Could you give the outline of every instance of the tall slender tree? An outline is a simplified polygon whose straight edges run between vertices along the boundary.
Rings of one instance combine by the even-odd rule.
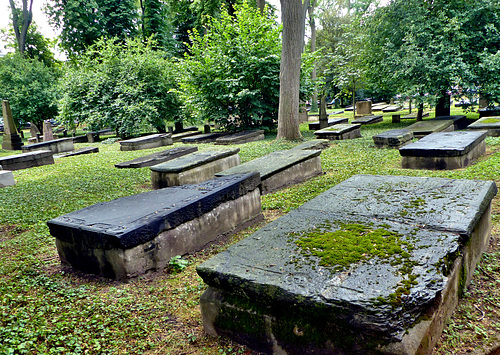
[[[22,0],[22,10],[17,8],[14,0],[9,0],[10,5],[11,9],[12,19],[14,30],[16,37],[19,52],[22,54],[25,52],[26,46],[26,38],[28,33],[28,29],[32,21],[32,12],[33,0],[29,0],[29,5],[27,0]]]

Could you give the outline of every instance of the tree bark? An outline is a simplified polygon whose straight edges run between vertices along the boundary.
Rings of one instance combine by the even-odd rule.
[[[9,0],[11,8],[12,14],[13,25],[16,38],[18,45],[18,50],[22,55],[25,51],[26,45],[26,40],[28,29],[32,21],[32,10],[33,0],[29,0],[30,1],[28,9],[28,0],[24,0],[22,1],[23,5],[22,16],[20,19],[19,12],[15,6],[14,0]],[[19,22],[22,21],[22,24]]]
[[[259,9],[261,14],[263,15],[264,14],[265,4],[266,4],[265,0],[256,0],[256,4],[258,9]]]
[[[311,46],[311,52],[316,52],[316,30],[314,14],[315,7],[317,0],[313,0],[308,8],[309,23],[311,31],[311,38],[310,42]],[[318,85],[314,84],[313,92],[311,100],[311,112],[318,112],[318,99],[317,86]],[[314,82],[317,79],[316,66],[313,62],[313,68],[311,74],[311,78]]]
[[[441,92],[441,93],[436,106],[435,109],[435,117],[442,116],[450,116],[450,96],[445,90]]]
[[[416,121],[422,121],[423,119],[423,108],[424,104],[422,103],[421,102],[418,106],[417,115]]]
[[[277,139],[296,140],[301,140],[301,135],[299,125],[299,100],[301,55],[304,41],[305,21],[305,11],[301,0],[280,0],[281,5],[283,29],[282,38],[282,54],[280,66],[280,91],[278,117],[278,126]],[[305,5],[309,6],[309,0],[307,0]]]

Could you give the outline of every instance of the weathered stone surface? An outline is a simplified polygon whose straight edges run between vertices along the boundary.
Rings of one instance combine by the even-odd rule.
[[[382,109],[383,112],[396,112],[401,110],[402,108],[402,106],[400,105],[390,105]]]
[[[417,113],[415,110],[415,112],[401,117],[401,119],[416,119],[417,117]],[[429,116],[429,112],[424,112],[422,115],[422,117],[427,117]]]
[[[468,124],[467,119],[465,115],[457,115],[453,116],[438,116],[430,120],[449,120],[453,121],[454,129],[455,130],[461,130],[466,128]]]
[[[25,152],[41,151],[50,150],[54,154],[68,152],[74,150],[74,144],[73,138],[63,138],[59,139],[54,139],[46,142],[46,141],[38,143],[27,145],[22,147],[22,151]]]
[[[59,157],[67,157],[79,155],[89,154],[94,153],[98,153],[99,151],[98,147],[83,147],[85,148],[80,148],[68,153],[61,154]]]
[[[120,168],[136,168],[149,167],[155,165],[178,158],[185,155],[198,151],[198,147],[176,147],[155,153],[128,161],[116,164],[115,163],[115,167]]]
[[[364,115],[368,115],[372,113],[372,102],[370,101],[358,101],[360,102],[356,102],[356,110],[357,114]]]
[[[172,145],[173,141],[170,133],[159,133],[131,139],[123,141],[120,141],[120,151],[128,151],[148,149],[155,148],[168,145]]]
[[[258,189],[260,181],[258,174],[245,174],[214,179],[200,184],[175,187],[148,192],[94,205],[54,219],[48,222],[51,235],[56,238],[56,242],[61,261],[85,272],[101,274],[111,278],[123,278],[136,276],[149,270],[164,268],[171,257],[196,251],[218,238],[234,231],[246,223],[261,217],[260,196]]]
[[[205,331],[213,335],[226,335],[259,351],[288,354],[318,353],[347,354],[405,354],[430,353],[464,286],[470,278],[488,239],[490,231],[490,203],[497,191],[494,182],[383,176],[354,176],[265,227],[199,266],[197,271],[209,287],[200,300]],[[320,257],[303,250],[296,243],[300,237],[314,231],[321,235],[339,230],[346,222],[397,233],[400,241],[407,242],[407,255],[395,261],[393,256],[382,258],[370,256],[345,268],[338,268],[320,262]],[[366,234],[359,234],[359,246],[363,245]]]
[[[485,153],[485,143],[486,131],[459,131],[455,132],[440,132],[431,134],[418,141],[398,149],[403,158],[402,163],[403,168],[440,170],[447,169],[456,169],[465,167],[471,164],[480,156]]]
[[[361,137],[360,129],[361,125],[357,124],[339,124],[314,132],[314,133],[318,139],[340,140],[349,139],[353,139]]]
[[[454,130],[453,121],[449,120],[442,120],[436,121],[428,120],[426,121],[420,121],[413,124],[407,127],[406,126],[406,130],[411,131],[415,138],[421,138],[432,133],[439,132],[449,132]]]
[[[490,136],[500,136],[500,116],[490,116],[492,117],[487,117],[481,118],[467,127],[468,130],[482,130],[487,131],[487,135]]]
[[[274,152],[264,156],[226,170],[216,174],[216,176],[225,176],[244,173],[257,172],[260,174],[261,182],[260,190],[262,195],[267,194],[287,186],[301,182],[318,175],[322,174],[320,155],[322,150],[308,150],[290,149],[292,150]]]
[[[216,142],[217,139],[224,136],[228,135],[228,133],[226,132],[214,132],[210,133],[206,133],[187,137],[181,139],[182,143],[191,144],[196,144],[211,143]]]
[[[347,124],[348,122],[348,118],[344,117],[340,117],[336,118],[332,118],[328,119],[328,124],[327,122],[328,127],[333,126],[339,124]],[[320,122],[318,121],[314,121],[316,122],[310,122],[309,125],[309,130],[313,130],[315,131],[320,130]]]
[[[215,174],[240,164],[239,149],[226,149],[222,150],[205,150],[196,152],[150,167],[151,171],[151,177],[153,188],[157,189],[172,186],[177,186],[187,184],[199,183],[213,178]]]
[[[321,150],[329,148],[330,144],[330,141],[325,139],[312,139],[314,140],[309,140],[302,143],[291,149],[310,150]]]
[[[390,106],[390,105],[384,102],[380,103],[372,104],[372,111],[381,111],[386,108]]]
[[[49,122],[51,121],[44,121],[43,124],[43,140],[44,142],[48,142],[54,140],[54,137],[51,123]]]
[[[264,130],[256,130],[254,131],[246,131],[240,132],[217,138],[215,142],[219,145],[241,144],[265,139]]]
[[[366,116],[357,118],[351,122],[353,123],[351,124],[359,124],[364,125],[373,124],[381,122],[383,122],[383,116],[381,115],[372,115],[370,116]]]
[[[23,145],[22,140],[17,131],[13,117],[9,102],[6,100],[2,100],[2,108],[4,128],[2,145],[2,149],[7,150],[20,150]]]
[[[7,156],[0,157],[0,165],[6,170],[18,170],[25,169],[33,167],[45,165],[54,164],[53,152],[49,150],[44,150],[42,151],[37,151]]]
[[[172,136],[173,142],[179,142],[184,138],[192,136],[196,136],[202,134],[202,132],[198,130],[190,130],[192,131],[187,131],[179,133],[173,134]]]
[[[38,128],[33,122],[30,122],[30,134],[31,138],[35,140],[33,143],[37,143],[38,141],[38,136],[40,133],[39,129]]]
[[[500,116],[500,106],[496,106],[492,107],[488,107],[484,108],[478,110],[479,114],[480,119],[481,118],[485,117]]]
[[[15,182],[14,177],[12,171],[6,170],[2,170],[2,168],[0,165],[0,188],[11,186],[15,185]]]
[[[405,129],[393,129],[373,136],[372,138],[376,147],[381,148],[398,148],[410,142],[413,138],[413,133]]]

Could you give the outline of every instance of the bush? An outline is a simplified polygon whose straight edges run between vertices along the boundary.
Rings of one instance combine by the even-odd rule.
[[[203,37],[195,31],[190,36],[192,44],[189,48],[190,56],[186,56],[183,85],[187,106],[203,120],[217,122],[227,130],[235,130],[241,128],[264,127],[272,127],[276,124],[279,96],[279,80],[281,45],[280,38],[280,27],[273,19],[262,16],[258,9],[245,3],[239,6],[235,6],[236,10],[233,17],[224,10],[219,19],[209,18],[207,32]]]
[[[43,120],[47,120],[53,118],[57,115],[57,82],[60,76],[60,72],[57,68],[45,66],[43,62],[36,59],[26,58],[16,53],[10,53],[5,56],[0,58],[0,99],[9,100],[14,118],[19,126],[31,121],[41,128]]]
[[[100,40],[85,53],[77,63],[70,68],[62,81],[61,87],[63,94],[60,111],[60,120],[68,125],[86,124],[93,130],[108,127],[116,130],[121,137],[129,137],[154,128],[160,132],[165,132],[165,122],[178,120],[180,116],[180,102],[178,98],[174,63],[169,59],[163,58],[162,53],[153,50],[154,42],[142,43],[138,40],[131,40],[123,44],[118,42]]]

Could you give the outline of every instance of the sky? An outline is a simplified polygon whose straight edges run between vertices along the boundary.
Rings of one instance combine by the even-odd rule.
[[[49,24],[47,16],[44,13],[42,9],[50,0],[33,0],[33,18],[41,32],[44,36],[49,38],[53,38],[57,36],[57,32],[54,31]],[[11,11],[10,6],[8,0],[0,0],[0,28],[8,28],[10,25],[10,17]],[[0,54],[6,54],[5,43],[0,38]],[[280,7],[280,0],[266,0],[271,4],[275,6],[279,9]]]

